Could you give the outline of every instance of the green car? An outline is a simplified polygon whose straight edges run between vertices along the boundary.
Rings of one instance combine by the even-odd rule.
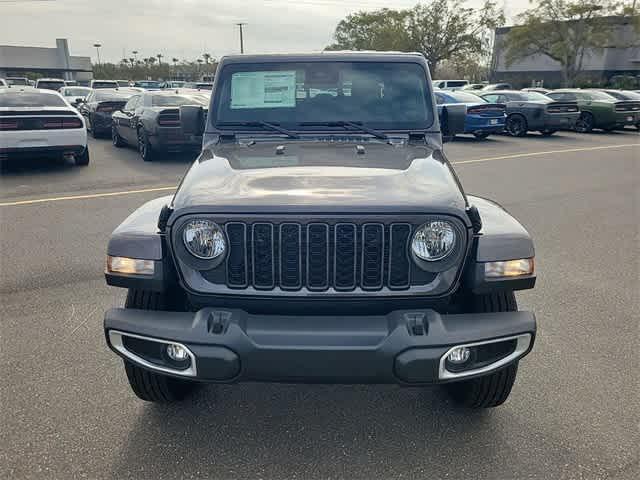
[[[593,90],[569,89],[564,89],[551,92],[546,95],[557,101],[572,101],[577,102],[580,109],[581,115],[575,126],[576,131],[587,134],[595,128],[609,131],[626,126],[636,125],[640,120],[640,101],[619,100],[605,92]]]

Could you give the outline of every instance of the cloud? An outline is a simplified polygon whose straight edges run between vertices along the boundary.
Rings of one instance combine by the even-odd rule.
[[[139,58],[161,53],[167,58],[175,57],[193,59],[206,51],[216,57],[239,51],[237,22],[245,22],[245,52],[299,52],[320,50],[330,43],[336,24],[349,13],[364,9],[412,7],[417,0],[205,0],[146,0],[139,2],[128,0],[97,0],[5,1],[0,5],[0,42],[4,44],[36,46],[55,46],[55,38],[68,38],[72,55],[95,56],[94,42],[102,43],[101,56],[104,61],[117,61],[137,49]],[[519,6],[526,7],[528,0],[509,1],[510,12]],[[470,4],[479,4],[482,0],[469,0]]]

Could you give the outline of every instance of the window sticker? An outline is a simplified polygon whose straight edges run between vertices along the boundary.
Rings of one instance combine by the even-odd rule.
[[[296,71],[264,71],[262,72],[239,72],[232,74],[231,83],[231,109],[283,108],[296,107]]]

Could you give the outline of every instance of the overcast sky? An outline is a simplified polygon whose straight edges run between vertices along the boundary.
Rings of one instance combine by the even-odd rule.
[[[70,54],[96,57],[93,43],[101,43],[101,61],[119,61],[123,56],[130,57],[132,50],[139,50],[138,57],[147,57],[161,53],[167,58],[193,59],[206,51],[215,57],[239,52],[238,28],[234,23],[245,22],[245,52],[319,51],[330,43],[336,24],[349,13],[386,7],[393,8],[406,8],[417,4],[415,0],[138,0],[0,0],[0,44],[53,47],[57,38],[69,38]],[[512,17],[529,6],[529,0],[499,0],[506,5],[507,17]],[[469,6],[481,5],[483,0],[468,0]]]

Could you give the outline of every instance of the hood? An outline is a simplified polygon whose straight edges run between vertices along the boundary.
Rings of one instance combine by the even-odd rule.
[[[205,149],[186,174],[173,199],[173,210],[243,212],[303,211],[320,213],[353,211],[364,212],[436,212],[464,215],[466,201],[455,175],[440,151],[425,146],[406,145],[393,146],[380,142],[361,142],[365,153],[358,153],[355,142],[304,141],[282,143],[285,152],[277,154],[278,142],[257,143],[252,145],[221,144]]]

